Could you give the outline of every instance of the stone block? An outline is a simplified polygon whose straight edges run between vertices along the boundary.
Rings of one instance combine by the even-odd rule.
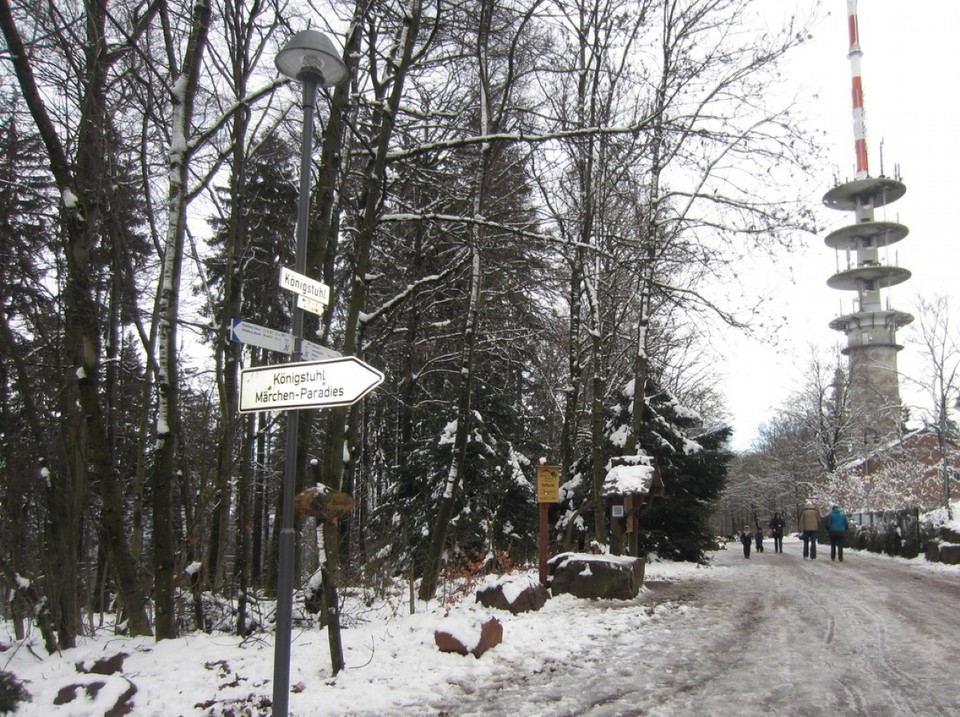
[[[940,562],[951,565],[960,565],[960,543],[942,543],[939,547]]]
[[[581,598],[598,599],[630,599],[637,596],[643,583],[645,563],[644,559],[624,556],[600,556],[567,553],[558,556],[552,560],[553,576],[551,583],[551,593],[555,596],[565,592]]]
[[[462,655],[473,654],[477,659],[488,650],[502,642],[503,636],[503,629],[501,624],[496,618],[492,617],[482,623],[466,626],[458,626],[454,629],[436,629],[434,635],[436,644],[441,652],[454,652]]]
[[[492,585],[482,588],[477,592],[476,600],[485,607],[507,610],[513,614],[530,611],[536,611],[543,607],[549,597],[547,589],[538,582],[524,576],[516,579],[506,578]]]

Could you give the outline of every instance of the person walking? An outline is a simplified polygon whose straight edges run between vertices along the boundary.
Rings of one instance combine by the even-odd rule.
[[[785,524],[784,520],[779,512],[775,512],[769,524],[771,535],[774,541],[775,553],[783,553],[783,536]]]
[[[826,528],[829,534],[831,550],[831,560],[835,560],[838,556],[841,563],[843,560],[843,544],[845,533],[848,527],[848,521],[846,516],[838,505],[833,505],[831,510],[826,519]]]
[[[758,524],[755,531],[756,551],[759,553],[764,552],[763,541],[763,531]]]
[[[803,558],[816,559],[816,534],[819,528],[819,515],[812,502],[807,500],[798,518],[798,529],[800,530],[803,543]]]
[[[750,558],[751,547],[753,540],[753,533],[748,526],[745,525],[740,535],[740,540],[743,546],[744,557],[748,559]]]

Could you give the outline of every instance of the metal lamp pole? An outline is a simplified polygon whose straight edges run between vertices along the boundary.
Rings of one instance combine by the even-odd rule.
[[[347,75],[346,68],[328,37],[318,32],[308,30],[295,34],[280,51],[275,60],[277,68],[282,74],[302,84],[303,127],[300,166],[300,180],[296,237],[295,270],[301,274],[306,274],[306,260],[315,101],[319,87],[339,84]],[[294,525],[294,498],[297,469],[296,461],[299,426],[299,410],[289,410],[287,419],[282,511],[280,529],[274,676],[273,716],[284,717],[288,714],[295,534]],[[303,330],[303,311],[295,301],[292,315],[294,343],[292,361],[300,361]]]

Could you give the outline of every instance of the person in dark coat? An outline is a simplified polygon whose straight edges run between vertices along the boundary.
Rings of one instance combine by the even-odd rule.
[[[744,557],[749,559],[750,555],[751,547],[753,540],[753,531],[747,526],[744,527],[740,535],[740,541],[743,546]]]
[[[759,552],[764,552],[763,543],[763,531],[758,524],[755,531],[756,550],[759,554]]]
[[[769,524],[771,535],[774,540],[775,553],[783,553],[783,536],[785,525],[783,518],[779,512],[775,512]]]
[[[831,560],[835,560],[838,556],[841,563],[843,560],[843,544],[845,533],[848,527],[848,519],[839,506],[835,505],[832,508],[825,521],[830,540],[831,550]]]

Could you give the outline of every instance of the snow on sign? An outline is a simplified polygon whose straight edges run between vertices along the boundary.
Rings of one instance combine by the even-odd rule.
[[[357,401],[382,382],[384,378],[382,373],[355,357],[345,357],[322,361],[294,363],[245,369],[241,370],[239,409],[241,413],[263,411],[329,407],[349,405]]]

